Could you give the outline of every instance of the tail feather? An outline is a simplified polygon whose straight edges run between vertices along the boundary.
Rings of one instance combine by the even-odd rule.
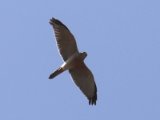
[[[52,79],[64,71],[63,70],[60,66],[60,68],[53,72],[49,77],[49,79]]]

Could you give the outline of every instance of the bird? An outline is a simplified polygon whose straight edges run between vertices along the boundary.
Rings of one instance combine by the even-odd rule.
[[[97,89],[93,74],[92,73],[89,68],[88,68],[84,62],[84,60],[87,56],[87,53],[85,52],[79,52],[76,41],[73,35],[67,27],[67,26],[63,24],[60,20],[53,18],[51,18],[49,22],[52,27],[53,28],[59,52],[64,62],[61,66],[52,73],[50,74],[49,79],[53,79],[54,78],[60,74],[65,71],[69,71],[70,74],[74,82],[88,99],[89,103],[89,105],[96,105],[97,97]]]

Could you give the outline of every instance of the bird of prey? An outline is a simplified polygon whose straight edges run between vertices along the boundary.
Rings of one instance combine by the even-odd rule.
[[[85,57],[86,59],[87,53],[85,52],[79,52],[76,42],[74,37],[68,28],[60,21],[58,19],[52,18],[49,23],[51,24],[54,30],[57,45],[60,53],[64,61],[64,63],[48,77],[51,79],[55,77],[61,73],[67,70],[68,70],[75,83],[85,95],[88,99],[89,101],[89,105],[96,105],[97,95],[97,89],[92,72],[89,69],[84,62]]]

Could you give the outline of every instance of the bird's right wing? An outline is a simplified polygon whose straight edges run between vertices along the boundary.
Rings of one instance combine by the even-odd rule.
[[[74,68],[69,70],[70,73],[73,79],[76,84],[84,94],[85,94],[89,101],[89,104],[96,104],[97,96],[97,88],[95,83],[94,78],[92,73],[85,64],[83,61],[82,63]]]
[[[60,53],[64,61],[65,61],[76,52],[78,52],[78,50],[76,42],[74,37],[67,27],[61,22],[58,20],[54,18],[52,18],[49,23],[53,26],[55,34],[58,47]]]

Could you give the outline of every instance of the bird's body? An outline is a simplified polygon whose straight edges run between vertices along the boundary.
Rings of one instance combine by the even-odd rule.
[[[53,27],[55,32],[56,39],[59,50],[60,53],[64,61],[64,63],[55,71],[49,76],[49,79],[51,79],[55,77],[61,73],[67,70],[69,70],[69,72],[71,75],[75,83],[87,97],[89,101],[89,104],[96,104],[97,96],[97,89],[96,84],[95,84],[93,75],[86,65],[85,66],[84,59],[86,58],[87,54],[86,52],[80,53],[78,50],[76,42],[74,38],[74,37],[69,30],[63,23],[58,20],[54,18],[53,17],[50,21],[50,23]]]
[[[69,70],[73,68],[79,66],[77,65],[81,65],[86,56],[87,56],[86,53],[75,53],[65,61],[64,62],[57,70],[52,73],[54,74],[51,74],[49,78],[52,79],[61,73],[67,70]]]

